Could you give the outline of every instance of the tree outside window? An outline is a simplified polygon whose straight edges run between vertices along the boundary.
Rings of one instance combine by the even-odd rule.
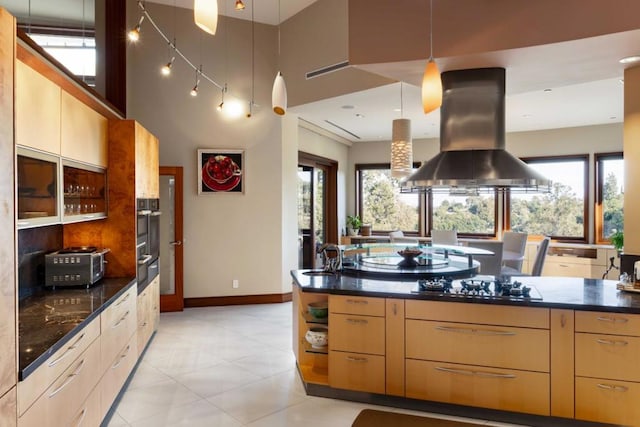
[[[496,198],[495,193],[485,194],[474,196],[459,196],[435,193],[431,195],[432,216],[431,221],[431,229],[440,230],[456,230],[458,234],[481,235],[496,235],[496,230],[495,212]]]
[[[612,234],[624,230],[624,218],[623,214],[624,194],[623,190],[624,170],[624,163],[621,152],[613,154],[596,154],[597,186],[596,190],[598,195],[596,203],[596,230],[598,230],[597,237],[598,242],[608,242]]]

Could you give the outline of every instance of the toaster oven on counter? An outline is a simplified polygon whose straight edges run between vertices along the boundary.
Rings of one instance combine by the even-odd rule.
[[[94,284],[104,276],[105,270],[105,261],[104,256],[111,250],[87,246],[70,247],[45,255],[45,286],[54,288],[60,287],[84,286],[88,287]]]

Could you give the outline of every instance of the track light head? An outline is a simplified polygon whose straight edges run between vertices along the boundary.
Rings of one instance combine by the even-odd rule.
[[[217,109],[218,111],[222,111],[223,110],[224,102],[223,100],[219,105],[218,103]]]
[[[172,65],[175,59],[175,57],[172,57],[170,61],[161,68],[161,72],[163,74],[161,75],[168,76],[172,73],[171,72]]]
[[[240,11],[245,9],[246,6],[245,5],[242,0],[236,0],[235,3],[235,10],[236,10]]]
[[[190,94],[192,97],[196,97],[198,94],[198,85],[194,86],[190,92]]]
[[[136,26],[128,32],[127,36],[130,41],[135,42],[139,41],[141,28],[141,25],[144,20],[145,16],[143,15],[142,15],[139,20]]]

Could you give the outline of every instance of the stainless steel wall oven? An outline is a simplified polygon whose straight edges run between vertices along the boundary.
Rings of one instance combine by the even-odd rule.
[[[137,253],[137,279],[139,287],[143,287],[157,276],[159,269],[158,265],[159,259],[159,217],[161,213],[159,209],[159,199],[137,199],[137,243],[136,247]]]

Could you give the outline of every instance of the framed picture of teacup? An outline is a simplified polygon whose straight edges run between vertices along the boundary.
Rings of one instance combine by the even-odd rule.
[[[218,149],[198,149],[198,162],[197,166],[198,176],[198,194],[231,193],[240,194],[244,193],[244,150]]]

